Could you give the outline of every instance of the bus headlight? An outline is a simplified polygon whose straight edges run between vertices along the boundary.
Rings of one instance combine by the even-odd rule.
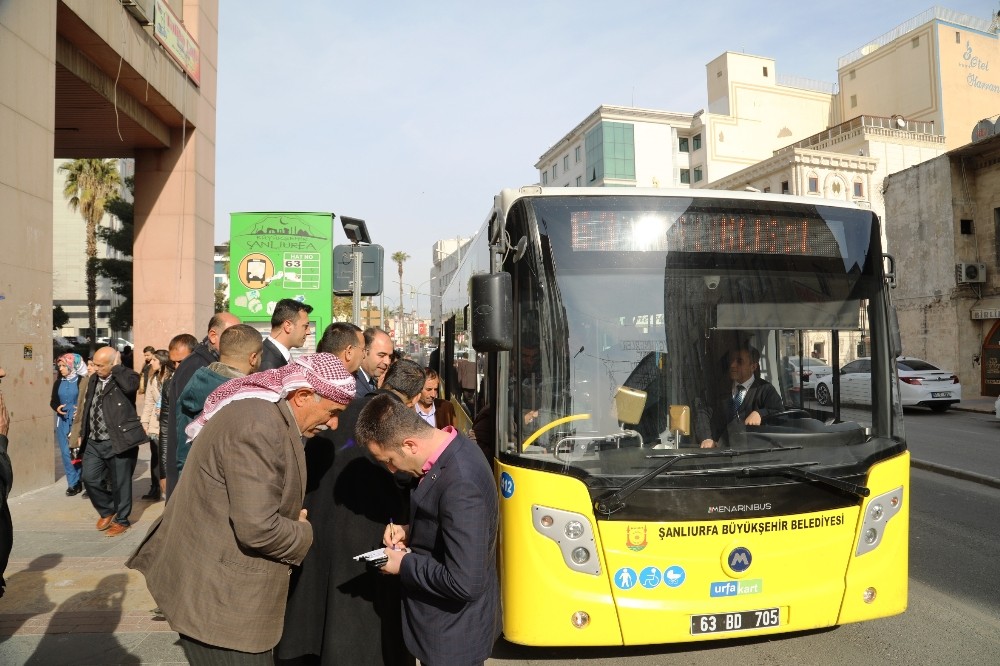
[[[903,486],[870,499],[864,509],[864,519],[861,527],[855,555],[860,556],[873,550],[878,547],[891,519],[902,509]]]
[[[863,593],[863,601],[868,604],[872,603],[875,599],[877,595],[877,591],[874,587],[870,587],[865,589]]]
[[[566,523],[564,527],[564,532],[567,538],[574,540],[578,539],[584,534],[584,528],[581,522],[577,520],[571,520]]]
[[[589,614],[584,611],[577,611],[571,615],[571,623],[576,628],[581,629],[589,625],[590,621]]]
[[[598,576],[601,572],[600,558],[595,556],[597,546],[594,527],[589,517],[580,513],[536,505],[532,505],[532,524],[536,532],[554,542],[558,547],[565,565],[573,571]]]

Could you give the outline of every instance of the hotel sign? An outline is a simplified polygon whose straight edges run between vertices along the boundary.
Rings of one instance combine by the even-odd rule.
[[[173,59],[177,61],[189,77],[196,85],[200,85],[200,50],[196,42],[170,8],[165,0],[155,0],[154,25],[154,33],[155,37]]]

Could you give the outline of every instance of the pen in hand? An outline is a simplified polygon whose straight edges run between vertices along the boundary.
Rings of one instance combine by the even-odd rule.
[[[391,544],[391,548],[394,550],[396,549],[395,536],[395,531],[394,520],[390,517],[389,526],[389,532]]]

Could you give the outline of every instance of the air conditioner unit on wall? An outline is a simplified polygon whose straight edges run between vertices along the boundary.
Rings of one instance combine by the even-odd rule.
[[[153,0],[120,0],[125,9],[142,25],[150,25],[153,20]]]
[[[986,283],[986,268],[984,263],[959,263],[955,265],[956,281],[959,284]]]

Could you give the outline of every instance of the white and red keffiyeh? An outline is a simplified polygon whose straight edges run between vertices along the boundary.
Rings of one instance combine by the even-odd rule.
[[[348,404],[355,396],[355,377],[350,374],[337,356],[327,353],[316,353],[298,357],[282,367],[255,373],[227,381],[214,390],[206,399],[203,412],[185,428],[188,441],[193,440],[211,417],[226,405],[234,401],[249,398],[257,398],[276,403],[298,388],[310,388],[323,397],[344,405]]]

